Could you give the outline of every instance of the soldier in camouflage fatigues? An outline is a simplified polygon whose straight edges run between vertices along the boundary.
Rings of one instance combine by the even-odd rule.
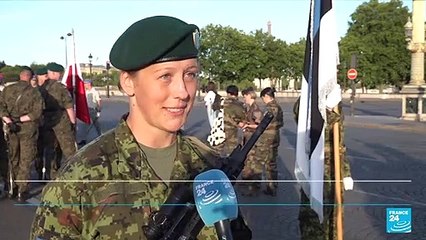
[[[230,154],[234,147],[241,143],[238,134],[238,129],[242,127],[245,123],[246,119],[245,110],[243,103],[238,100],[238,87],[234,85],[231,85],[226,88],[227,95],[224,100],[223,106],[224,118],[224,123],[225,141],[218,146],[217,148],[224,157]]]
[[[252,89],[247,89],[242,91],[246,106],[246,123],[243,128],[244,136],[244,143],[248,141],[262,119],[263,114],[260,108],[256,102],[256,92]],[[263,156],[259,152],[258,146],[262,144],[258,141],[249,153],[245,162],[244,168],[242,172],[242,180],[262,180],[263,164]],[[254,195],[259,191],[261,186],[260,181],[256,183],[247,183],[242,185],[247,186],[247,192],[243,191],[245,195]]]
[[[31,240],[84,239],[99,239],[110,240],[121,239],[134,240],[147,239],[144,233],[152,212],[158,210],[170,193],[178,184],[168,180],[189,180],[182,183],[192,188],[192,180],[199,173],[207,169],[220,166],[217,153],[196,138],[184,136],[179,130],[185,122],[194,102],[198,81],[198,74],[200,70],[198,58],[198,27],[175,18],[164,16],[157,16],[140,20],[132,25],[118,38],[110,53],[111,64],[121,70],[119,83],[123,92],[129,96],[129,114],[121,119],[117,127],[101,136],[95,141],[85,146],[61,168],[57,181],[51,182],[44,188],[42,200],[32,225]],[[200,240],[218,239],[214,228],[204,227],[196,237]],[[234,239],[251,239],[250,230],[247,238],[235,237]]]
[[[264,161],[265,171],[265,180],[278,180],[277,164],[278,152],[278,148],[280,144],[280,128],[283,127],[283,112],[280,106],[275,100],[275,92],[272,88],[268,87],[261,91],[260,95],[264,103],[266,103],[266,111],[273,113],[274,117],[269,125],[259,140],[262,144],[262,147],[260,147],[260,154],[266,157]],[[277,192],[277,188],[278,186],[277,182],[268,182],[264,193],[268,195],[275,196]]]
[[[351,176],[349,163],[346,158],[346,148],[344,142],[344,115],[342,111],[341,101],[338,105],[339,114],[333,110],[328,109],[326,110],[327,118],[327,124],[325,128],[324,161],[324,180],[323,191],[324,197],[323,202],[327,204],[335,204],[335,187],[332,181],[335,181],[334,166],[333,127],[334,123],[339,122],[339,126],[340,130],[339,134],[340,140],[340,148],[341,174],[342,178],[349,177]],[[310,201],[307,195],[301,190],[301,205],[299,208],[299,224],[301,235],[301,239],[306,240],[332,240],[337,238],[335,211],[335,207],[329,206],[325,206],[323,209],[324,218],[322,223],[319,222],[319,218],[315,211],[310,208]],[[298,121],[299,104],[300,98],[295,103],[293,110],[296,122]],[[342,185],[341,193],[343,203],[343,183]],[[343,207],[342,209],[342,216],[343,214]]]
[[[55,135],[55,133],[49,124],[44,125],[44,119],[42,118],[40,122],[39,129],[39,135],[37,145],[37,157],[35,161],[35,167],[38,174],[39,179],[42,180],[43,176],[43,166],[45,169],[45,175],[43,180],[49,179],[53,179],[56,175],[57,170],[59,169],[62,157],[62,151]],[[47,72],[47,68],[36,69],[35,73],[37,78],[38,87],[37,88],[40,92],[43,98],[43,100],[48,98],[48,93],[46,89],[42,87],[48,79]],[[44,108],[43,112],[46,114],[46,110]]]
[[[75,134],[75,127],[76,121],[73,104],[73,101],[69,92],[64,85],[58,82],[63,71],[63,67],[61,65],[54,63],[49,63],[47,66],[49,79],[45,81],[43,85],[39,87],[45,102],[45,108],[43,112],[43,135],[46,142],[53,143],[58,142],[65,160],[72,156],[76,152],[77,148]],[[61,165],[55,161],[57,152],[53,154],[48,154],[49,159],[47,161],[51,167],[50,177],[53,179],[56,171]],[[53,130],[54,136],[52,133]]]
[[[61,172],[56,182],[49,183],[44,189],[42,203],[38,209],[33,224],[31,239],[38,237],[45,240],[66,239],[74,236],[83,239],[125,239],[146,239],[141,228],[148,224],[149,216],[152,211],[158,210],[158,205],[164,202],[173,186],[158,181],[162,180],[150,166],[126,122],[122,120],[116,129],[105,134],[100,139],[86,147],[68,162]],[[200,156],[200,151],[192,141],[188,138],[178,135],[177,144],[177,153],[170,179],[177,180],[188,179],[205,169],[213,167],[207,161],[206,156]],[[199,239],[216,239],[208,236],[216,236],[212,228],[207,228],[199,235]],[[124,182],[115,180],[139,180],[136,182]],[[153,179],[158,182],[148,182]],[[69,183],[65,180],[74,180]],[[91,183],[90,180],[99,180]],[[117,207],[113,204],[122,204]],[[111,204],[106,206],[101,204]]]
[[[5,137],[3,129],[4,127],[3,122],[3,120],[0,125],[0,199],[1,199],[7,196],[5,188],[7,184],[8,160],[7,153],[7,144],[5,140]],[[2,94],[3,86],[1,85],[0,94],[1,95]],[[0,84],[1,84],[3,83],[1,81]]]
[[[38,133],[38,122],[42,113],[43,105],[43,100],[38,90],[30,86],[29,82],[32,76],[32,71],[29,69],[23,69],[20,74],[20,80],[15,84],[5,87],[1,95],[0,104],[0,115],[5,123],[9,125],[8,132],[9,161],[13,180],[28,180],[30,176],[30,169],[32,160],[35,159],[37,151],[36,148]],[[28,182],[17,182],[14,186],[16,186],[18,193],[18,200],[24,200],[28,185]],[[13,130],[12,125],[15,125],[16,130]]]

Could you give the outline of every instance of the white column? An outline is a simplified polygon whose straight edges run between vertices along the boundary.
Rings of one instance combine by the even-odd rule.
[[[425,84],[424,77],[424,61],[425,29],[425,0],[413,0],[413,8],[412,21],[413,25],[412,38],[412,47],[411,52],[412,50],[411,65],[411,74],[410,85],[421,85]]]

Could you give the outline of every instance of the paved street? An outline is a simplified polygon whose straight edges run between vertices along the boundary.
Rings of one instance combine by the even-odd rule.
[[[346,129],[345,137],[352,174],[355,181],[354,190],[345,193],[345,220],[344,224],[345,240],[367,240],[396,239],[413,240],[426,239],[426,157],[426,123],[403,121],[397,118],[401,115],[401,101],[397,100],[365,99],[361,101],[357,98],[354,116],[349,115],[349,106],[345,100],[344,111],[346,115],[345,125]],[[293,172],[295,159],[296,125],[293,119],[292,107],[295,99],[291,98],[279,99],[285,115],[285,123],[281,135],[279,170],[279,180],[287,180],[280,184],[278,197],[274,198],[261,195],[251,198],[239,196],[242,211],[253,231],[255,240],[283,239],[298,240],[299,234],[297,217],[299,198],[299,188],[295,180]],[[35,209],[33,206],[18,206],[12,201],[4,200],[0,202],[0,239],[10,239],[15,240],[28,239],[28,234]],[[412,207],[412,233],[406,234],[386,234],[386,209],[390,207]],[[114,127],[120,117],[127,109],[126,98],[116,97],[104,100],[104,110],[101,117],[101,123],[104,130]],[[188,133],[195,135],[202,139],[206,139],[208,128],[207,116],[202,102],[197,102],[185,128]],[[36,197],[28,201],[32,203],[38,203]],[[396,184],[395,180],[407,180]]]

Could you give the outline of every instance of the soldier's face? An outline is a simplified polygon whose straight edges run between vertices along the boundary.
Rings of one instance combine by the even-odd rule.
[[[251,96],[247,94],[245,95],[243,95],[244,101],[245,103],[249,103],[251,98]]]
[[[131,111],[137,112],[141,118],[141,124],[146,124],[165,131],[174,132],[180,129],[186,121],[189,113],[192,108],[197,87],[198,81],[199,65],[197,59],[186,59],[188,60],[174,61],[154,64],[136,72],[132,78],[131,85],[131,89],[124,89],[129,95],[133,94],[127,90],[131,90],[135,95],[130,100],[135,102],[131,107]]]
[[[61,76],[61,73],[48,70],[48,78],[52,80],[59,80]]]

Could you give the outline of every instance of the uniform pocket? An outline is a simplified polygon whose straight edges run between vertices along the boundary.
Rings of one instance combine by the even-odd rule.
[[[98,189],[94,194],[94,205],[91,209],[91,222],[93,227],[90,232],[92,237],[98,236],[98,239],[140,239],[136,235],[143,234],[142,227],[148,223],[148,218],[151,211],[150,206],[150,200],[149,187],[147,183],[135,182],[112,182]]]

